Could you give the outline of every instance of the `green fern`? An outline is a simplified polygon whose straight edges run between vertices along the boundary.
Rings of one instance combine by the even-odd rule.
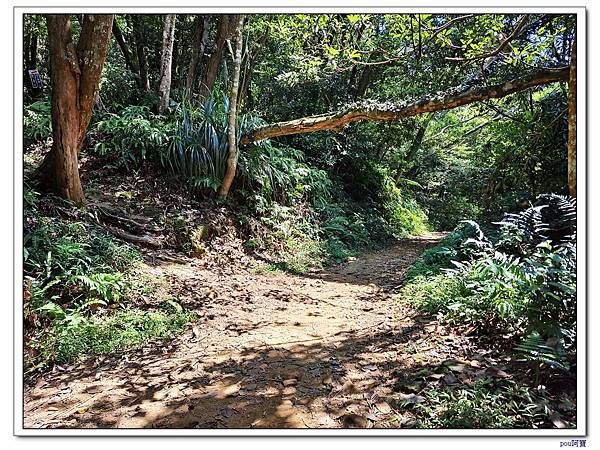
[[[548,345],[538,332],[534,331],[527,336],[515,349],[521,356],[517,360],[539,364],[543,363],[553,368],[569,371],[570,366],[565,354],[564,343],[561,338],[555,338],[556,342],[554,346]]]

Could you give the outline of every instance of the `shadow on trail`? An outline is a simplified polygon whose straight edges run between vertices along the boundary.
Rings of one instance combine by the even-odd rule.
[[[116,360],[102,367],[71,371],[60,380],[68,386],[71,381],[99,373],[97,385],[90,384],[86,390],[93,400],[84,405],[85,413],[81,414],[76,410],[66,418],[70,428],[112,428],[117,427],[152,428],[277,428],[318,426],[327,428],[344,426],[347,414],[369,414],[369,398],[377,398],[375,391],[382,388],[389,391],[398,377],[421,368],[406,365],[401,359],[374,363],[371,357],[374,351],[385,351],[390,347],[408,342],[421,333],[420,327],[405,327],[400,329],[357,336],[343,336],[342,340],[331,342],[298,343],[276,348],[264,346],[244,349],[235,359],[225,358],[196,371],[193,359],[178,361],[182,365],[173,368],[170,373],[159,372],[152,375],[152,368],[162,366],[164,358],[181,349],[159,347],[150,352],[134,352],[128,356],[129,362]],[[119,383],[108,389],[102,383],[102,369],[116,371],[123,375]],[[364,377],[348,378],[348,363],[364,372]]]
[[[195,325],[205,337],[188,332],[171,342],[149,344],[144,348],[115,357],[90,358],[82,363],[40,378],[40,388],[30,386],[25,414],[26,426],[74,428],[207,428],[365,427],[382,412],[373,406],[394,394],[396,380],[414,376],[424,365],[407,352],[407,346],[431,333],[423,329],[423,321],[390,323],[392,310],[387,294],[399,287],[406,270],[423,251],[443,238],[443,233],[431,233],[401,241],[391,247],[367,254],[345,264],[307,275],[277,275],[270,277],[247,275],[221,276],[217,280],[223,295],[213,299],[195,293],[188,306],[207,314]],[[330,312],[338,316],[324,319],[328,325],[319,336],[306,332],[294,341],[294,326],[311,326],[321,303],[336,302]],[[373,315],[370,323],[352,330],[351,322],[344,322],[344,307],[356,308],[358,316]],[[207,309],[216,304],[228,305],[217,330]],[[272,327],[282,341],[260,344],[260,330]],[[286,311],[283,316],[251,316],[257,308],[273,313]],[[331,291],[342,295],[332,299],[324,294]],[[312,281],[329,285],[310,288]],[[340,330],[330,325],[334,322],[346,326]],[[192,273],[194,283],[204,283]],[[356,419],[371,415],[371,421]],[[380,314],[362,313],[374,309]]]

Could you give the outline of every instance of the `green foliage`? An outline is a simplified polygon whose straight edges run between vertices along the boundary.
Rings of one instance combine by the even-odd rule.
[[[304,157],[301,151],[288,147],[275,147],[268,139],[252,145],[248,148],[241,151],[239,159],[239,175],[244,189],[252,191],[266,199],[287,205],[304,201],[317,205],[325,204],[330,194],[331,181],[325,171],[317,169],[308,165],[303,162]]]
[[[65,317],[65,313],[61,311],[65,305],[81,313],[93,307],[122,303],[125,295],[132,285],[129,274],[141,258],[138,251],[128,245],[120,244],[93,226],[83,221],[69,221],[44,214],[45,209],[53,206],[52,199],[38,199],[36,194],[29,190],[26,195],[24,247],[24,268],[25,288],[30,297],[25,306],[25,318],[32,321],[34,326],[42,326],[40,319],[47,318],[52,319]]]
[[[157,158],[161,151],[168,145],[171,125],[162,121],[160,117],[152,114],[146,106],[128,106],[116,114],[109,114],[96,124],[96,130],[101,133],[100,140],[95,147],[95,151],[103,156],[109,155],[116,161],[112,164],[117,167],[135,168],[140,166],[143,162],[151,157]]]
[[[79,309],[64,310],[55,304],[48,304],[43,310],[55,319],[47,330],[37,332],[34,338],[39,352],[37,359],[29,362],[28,372],[41,369],[52,363],[60,364],[72,361],[81,356],[93,354],[113,354],[138,347],[152,339],[166,339],[185,328],[186,324],[194,319],[194,315],[181,309],[172,312],[164,311],[144,311],[136,309],[125,309],[116,311],[112,314],[88,316]]]
[[[51,106],[49,101],[38,101],[26,106],[24,110],[23,123],[23,130],[25,138],[32,141],[40,141],[48,139],[52,136]]]
[[[86,298],[96,298],[106,304],[111,303],[119,303],[123,292],[127,286],[127,282],[124,276],[121,272],[116,272],[114,273],[93,273],[90,275],[77,275],[72,278],[72,280],[82,283],[85,289]]]
[[[491,245],[490,241],[484,236],[483,232],[477,223],[472,221],[463,221],[437,245],[424,251],[408,270],[405,278],[409,281],[419,276],[424,277],[440,274],[443,269],[453,268],[452,261],[458,260],[471,259],[475,256],[489,249]]]
[[[229,108],[229,100],[226,95],[217,91],[213,91],[200,109],[194,108],[188,99],[180,103],[176,112],[177,121],[174,132],[169,145],[160,155],[163,166],[171,172],[182,176],[196,187],[209,188],[216,192],[225,174],[228,151],[227,131],[228,127],[227,115]]]
[[[511,381],[495,382],[489,379],[476,380],[472,387],[434,387],[427,389],[424,393],[424,401],[420,403],[406,403],[401,406],[413,413],[416,419],[416,428],[480,429],[485,428],[529,428],[547,424],[549,413],[543,392],[535,392],[522,385]]]
[[[382,198],[382,204],[385,217],[388,221],[395,237],[401,238],[411,234],[419,234],[428,231],[427,219],[426,215],[414,199],[402,194],[401,190],[397,187],[391,178],[387,177],[384,184],[384,188],[380,191]]]
[[[26,372],[31,373],[45,368],[54,363],[60,364],[88,354],[110,354],[139,346],[152,338],[166,338],[179,331],[194,317],[173,300],[167,298],[162,311],[144,311],[126,307],[127,298],[137,286],[139,275],[134,275],[134,269],[141,258],[139,252],[129,245],[121,244],[92,225],[82,220],[67,220],[47,214],[55,208],[67,208],[58,199],[40,198],[34,191],[25,191],[24,273],[26,298],[24,309],[26,325]]]
[[[540,202],[550,203],[545,205],[533,206],[518,214],[507,215],[503,221],[499,240],[493,245],[487,240],[469,238],[465,243],[479,242],[484,250],[475,254],[475,259],[451,262],[457,267],[432,277],[416,277],[404,290],[404,296],[424,311],[436,314],[449,323],[462,324],[475,324],[483,331],[502,330],[523,341],[519,350],[530,359],[536,357],[543,362],[551,360],[547,349],[540,347],[540,339],[551,339],[556,363],[553,367],[568,368],[562,349],[574,346],[576,333],[576,264],[574,210],[574,201],[563,197],[546,195],[539,198]],[[563,234],[553,243],[546,235],[551,230],[562,230]],[[553,217],[553,226],[543,220],[541,210],[547,210],[545,217]],[[431,251],[429,255],[436,254],[441,251]],[[514,253],[504,253],[511,248]]]
[[[100,232],[84,222],[68,222],[57,218],[40,216],[36,220],[35,227],[25,234],[24,241],[24,269],[28,277],[48,283],[58,279],[63,283],[82,282],[81,277],[85,275],[87,284],[119,284],[123,281],[109,271],[123,271],[140,259],[138,252],[128,245],[119,244],[105,234]]]
[[[543,339],[539,332],[533,331],[514,349],[520,353],[519,360],[534,363],[534,365],[545,364],[552,368],[555,368],[567,371],[571,368],[566,357],[564,346],[562,341],[557,341],[554,346],[548,345],[547,340]]]

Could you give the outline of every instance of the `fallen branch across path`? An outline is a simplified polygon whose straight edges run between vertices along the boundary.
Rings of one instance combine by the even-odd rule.
[[[285,121],[259,127],[251,131],[242,138],[241,143],[245,144],[269,138],[320,131],[339,131],[349,124],[355,122],[368,120],[383,121],[396,121],[420,114],[450,109],[485,100],[502,98],[517,92],[533,87],[568,80],[569,74],[569,68],[561,68],[538,71],[526,77],[491,86],[476,86],[464,91],[427,96],[415,101],[394,103],[390,102],[379,103],[369,102],[364,102],[353,104],[337,112],[321,114],[288,121]]]

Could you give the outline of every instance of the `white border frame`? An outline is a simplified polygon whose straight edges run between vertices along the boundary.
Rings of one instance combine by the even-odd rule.
[[[366,7],[357,2],[357,7],[339,6],[294,6],[296,2],[289,2],[290,6],[276,6],[269,2],[268,6],[209,6],[203,7],[119,6],[108,0],[103,7],[57,6],[13,6],[14,67],[13,116],[14,145],[13,150],[14,200],[13,282],[14,364],[13,392],[14,396],[13,434],[17,436],[414,436],[440,437],[497,436],[562,437],[567,439],[587,436],[588,389],[587,342],[587,206],[587,161],[586,157],[587,135],[587,36],[585,7],[542,6],[538,7],[423,6],[417,7]],[[276,13],[406,13],[431,12],[458,13],[467,11],[477,13],[534,13],[577,14],[578,49],[577,94],[577,158],[578,166],[577,177],[579,210],[577,217],[578,234],[577,263],[578,335],[586,337],[578,342],[577,364],[579,368],[577,383],[577,428],[566,430],[559,429],[529,430],[509,429],[505,430],[375,429],[136,429],[23,429],[23,330],[22,285],[23,211],[22,100],[23,82],[21,65],[22,49],[23,14],[42,13],[78,13],[93,12],[130,13],[133,9],[137,13],[158,14],[171,13],[192,14],[201,12],[208,13],[244,13],[253,14]]]

